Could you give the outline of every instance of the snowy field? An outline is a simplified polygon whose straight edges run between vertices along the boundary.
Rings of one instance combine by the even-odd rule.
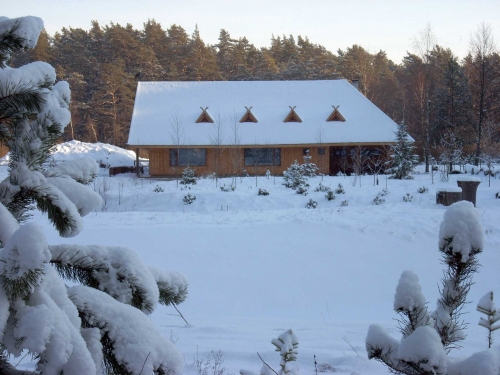
[[[188,322],[188,327],[172,307],[159,307],[151,317],[165,335],[175,342],[185,358],[185,375],[197,374],[196,359],[205,361],[210,352],[223,351],[225,374],[237,374],[241,368],[258,373],[262,365],[257,352],[276,369],[280,360],[270,341],[288,328],[294,329],[299,341],[299,365],[303,374],[314,374],[314,354],[325,370],[339,374],[388,374],[386,367],[367,359],[364,343],[369,324],[376,323],[383,325],[399,339],[395,314],[392,310],[395,289],[402,271],[411,270],[417,273],[431,310],[435,308],[442,269],[437,245],[439,228],[446,208],[435,204],[435,189],[456,186],[456,175],[443,183],[436,174],[433,185],[430,174],[417,174],[412,181],[387,180],[383,175],[376,186],[372,176],[364,176],[355,181],[353,177],[319,177],[308,180],[311,186],[307,196],[299,195],[281,185],[281,177],[238,178],[235,191],[222,192],[214,179],[201,179],[189,189],[174,181],[138,179],[133,175],[105,176],[105,169],[92,186],[103,195],[105,207],[85,217],[85,230],[73,239],[60,238],[44,217],[37,213],[33,219],[43,223],[49,244],[68,243],[114,245],[134,248],[148,264],[184,273],[190,282],[188,299],[178,307]],[[490,289],[500,296],[500,200],[494,197],[500,189],[500,180],[483,178],[478,190],[477,205],[485,236],[485,249],[479,257],[482,266],[471,290],[464,320],[470,324],[463,349],[453,351],[452,356],[461,357],[486,348],[486,330],[478,325],[477,301]],[[56,154],[56,161],[84,153],[91,157],[94,151],[76,144]],[[323,192],[313,192],[320,182],[334,189],[341,183],[346,191],[329,202]],[[384,204],[374,205],[373,199],[387,187]],[[191,205],[185,205],[182,198],[189,193],[197,198]],[[305,207],[310,198],[317,201],[319,206],[313,210]],[[119,152],[96,147],[109,158]],[[268,190],[269,196],[257,196],[258,188]],[[218,185],[231,185],[231,179],[221,179]],[[1,179],[8,174],[4,164],[0,169]],[[408,192],[412,197],[411,203],[402,201]],[[424,194],[416,191],[424,186],[429,189]],[[206,375],[213,375],[211,367]]]

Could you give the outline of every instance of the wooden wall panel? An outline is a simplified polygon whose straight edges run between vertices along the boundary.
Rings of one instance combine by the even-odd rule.
[[[274,175],[281,175],[296,159],[299,164],[303,163],[303,151],[304,147],[281,147],[281,166],[244,166],[244,148],[206,148],[206,166],[192,166],[195,172],[198,177],[207,176],[218,170],[218,175],[223,176],[242,175],[244,169],[251,175],[264,175],[268,169]],[[150,175],[154,177],[174,177],[182,174],[183,166],[170,166],[169,149],[157,148],[150,148]],[[317,165],[321,173],[327,174],[329,170],[328,146],[325,146],[325,155],[318,155],[318,147],[309,147],[310,153],[312,157],[311,161]]]

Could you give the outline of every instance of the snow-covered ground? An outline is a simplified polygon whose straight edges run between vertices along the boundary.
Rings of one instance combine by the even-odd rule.
[[[189,297],[178,308],[191,325],[187,326],[172,307],[161,307],[150,317],[165,335],[174,341],[185,357],[185,375],[197,374],[196,359],[205,360],[211,351],[223,351],[225,374],[237,374],[241,368],[258,373],[262,365],[257,353],[277,369],[280,360],[270,340],[291,327],[299,338],[298,361],[303,374],[314,374],[314,354],[319,363],[328,363],[337,374],[388,374],[387,370],[379,363],[367,360],[364,342],[369,324],[376,323],[383,325],[399,339],[396,316],[392,309],[396,285],[403,270],[413,270],[418,276],[431,310],[435,307],[442,270],[437,244],[440,223],[446,208],[435,204],[435,192],[439,188],[456,186],[456,175],[443,183],[436,174],[433,185],[430,175],[416,174],[414,180],[398,181],[381,176],[377,186],[372,176],[354,177],[318,177],[309,180],[311,187],[307,196],[299,195],[281,185],[281,177],[238,178],[235,191],[222,192],[213,179],[199,179],[197,185],[186,187],[174,181],[138,179],[131,174],[106,177],[103,173],[91,186],[104,196],[105,207],[85,217],[85,230],[73,239],[62,239],[40,213],[33,219],[44,223],[49,244],[68,243],[128,246],[135,249],[148,264],[183,272],[190,281]],[[479,258],[482,266],[471,289],[464,319],[469,325],[463,349],[452,351],[453,356],[460,357],[487,348],[486,330],[478,326],[479,314],[475,309],[479,300],[488,290],[500,293],[500,219],[500,200],[494,197],[500,189],[500,180],[483,178],[478,190],[477,207],[485,235],[485,248]],[[85,157],[103,149],[102,145],[92,146],[76,144],[62,147],[60,154],[70,159],[85,150]],[[323,192],[313,192],[320,182],[334,189],[341,183],[346,191],[329,202]],[[375,205],[372,200],[388,186],[384,204]],[[189,193],[197,198],[191,205],[185,205],[182,198]],[[306,209],[309,198],[318,201],[318,209]],[[269,196],[257,196],[258,188],[268,190]],[[231,184],[231,178],[217,181],[219,186]],[[408,192],[412,197],[411,203],[402,201]],[[2,179],[8,172],[3,165],[0,171]],[[424,186],[429,189],[424,194],[416,191]]]

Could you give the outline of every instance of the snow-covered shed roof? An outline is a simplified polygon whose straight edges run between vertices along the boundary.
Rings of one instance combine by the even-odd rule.
[[[326,143],[333,144],[360,143],[384,143],[395,142],[396,124],[346,80],[324,80],[322,81],[216,81],[194,82],[139,82],[134,107],[128,142],[129,146],[170,146],[177,145],[174,128],[176,123],[180,126],[183,136],[180,145],[209,146],[214,144],[215,127],[219,121],[222,125],[223,145],[234,145],[234,133],[231,128],[238,121],[239,145],[292,145]],[[239,122],[249,107],[258,122]],[[303,122],[284,122],[292,107]],[[344,121],[326,121],[336,108]],[[215,122],[196,122],[204,110]],[[322,135],[321,143],[318,136],[321,131]]]

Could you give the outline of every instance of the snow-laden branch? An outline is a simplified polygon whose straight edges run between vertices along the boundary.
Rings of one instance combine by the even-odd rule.
[[[101,291],[83,286],[76,286],[68,289],[68,294],[80,313],[83,323],[87,327],[95,327],[100,329],[104,354],[104,362],[108,372],[133,374],[135,375],[156,373],[160,374],[181,375],[184,360],[181,355],[169,340],[158,332],[148,317],[133,307],[120,303]]]
[[[155,279],[149,269],[135,252],[127,248],[95,245],[84,246],[76,245],[54,245],[49,247],[51,254],[51,262],[63,278],[69,279],[100,290],[108,294],[120,302],[132,305],[147,314],[153,313],[160,298],[160,293]]]
[[[56,176],[68,176],[80,183],[86,185],[93,181],[96,177],[98,173],[99,166],[95,159],[88,157],[84,157],[79,159],[69,160],[65,161],[52,168],[47,171],[47,175],[53,174]]]
[[[153,266],[148,266],[149,269],[156,281],[160,294],[159,302],[164,305],[168,305],[171,303],[176,304],[182,303],[187,298],[188,290],[188,281],[185,275],[179,272],[173,271],[165,271]]]

